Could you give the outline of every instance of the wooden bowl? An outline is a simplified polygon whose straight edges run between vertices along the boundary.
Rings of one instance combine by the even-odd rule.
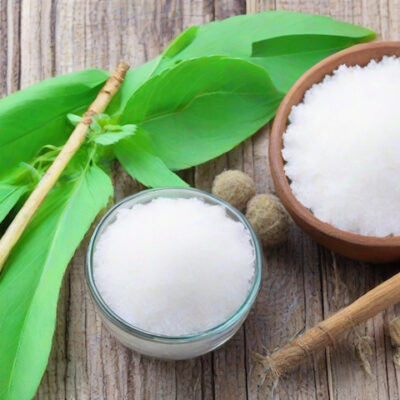
[[[386,55],[400,56],[400,42],[390,41],[384,41],[356,45],[333,55],[323,60],[310,69],[300,77],[284,98],[278,110],[273,125],[269,145],[269,157],[271,171],[277,194],[296,223],[314,238],[318,242],[330,249],[350,258],[377,263],[400,260],[400,236],[386,237],[382,238],[355,234],[341,230],[318,219],[296,199],[290,188],[288,179],[284,171],[284,162],[281,151],[283,146],[282,137],[286,129],[288,119],[292,106],[301,102],[306,90],[323,79],[326,74],[330,74],[339,66],[343,64],[350,66],[357,64],[363,66],[367,65],[371,59],[379,60]]]

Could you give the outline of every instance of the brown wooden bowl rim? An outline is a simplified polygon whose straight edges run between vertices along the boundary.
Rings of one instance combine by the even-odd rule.
[[[335,61],[335,68],[329,71],[332,72],[340,65],[346,62],[346,58],[350,55],[368,49],[377,49],[388,48],[388,56],[390,56],[390,48],[396,48],[400,49],[400,41],[378,41],[362,44],[358,44],[334,54],[324,59],[305,72],[296,82],[284,97],[279,107],[274,120],[271,132],[269,144],[269,157],[271,172],[277,193],[284,205],[292,215],[297,216],[313,228],[327,235],[346,242],[356,245],[382,247],[396,247],[400,246],[400,236],[379,237],[361,235],[342,230],[320,220],[313,215],[312,212],[302,205],[296,198],[291,190],[286,176],[284,170],[284,164],[281,152],[282,148],[282,136],[286,129],[288,116],[292,106],[289,106],[291,98],[298,93],[305,80],[313,76],[316,72]],[[317,83],[316,81],[312,80],[312,84]],[[302,94],[304,94],[307,89],[305,89]]]

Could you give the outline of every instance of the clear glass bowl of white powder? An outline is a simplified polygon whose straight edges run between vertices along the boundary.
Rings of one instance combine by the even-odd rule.
[[[86,262],[86,276],[91,295],[104,323],[116,338],[131,349],[152,357],[175,360],[193,358],[213,350],[229,340],[241,326],[254,302],[260,286],[262,267],[262,253],[257,237],[248,221],[239,211],[221,199],[201,190],[189,188],[163,188],[143,191],[121,201],[108,211],[95,229],[88,248]]]

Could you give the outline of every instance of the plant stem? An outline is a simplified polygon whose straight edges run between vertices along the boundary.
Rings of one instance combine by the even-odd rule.
[[[398,302],[400,302],[400,272],[366,293],[348,306],[340,310],[335,314],[320,323],[286,345],[269,356],[258,356],[257,358],[263,363],[266,368],[266,372],[269,378],[277,378],[284,373],[300,364],[306,360],[316,352],[324,349],[330,345],[334,345],[338,336],[347,330],[365,321]]]
[[[26,227],[69,162],[84,141],[88,130],[94,115],[101,113],[105,110],[114,95],[118,90],[122,84],[129,66],[127,63],[120,62],[113,74],[109,77],[93,102],[85,113],[56,158],[26,201],[0,240],[0,272],[12,249],[24,231]]]

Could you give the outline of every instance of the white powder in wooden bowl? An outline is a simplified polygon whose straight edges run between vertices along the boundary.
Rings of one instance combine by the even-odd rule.
[[[400,235],[400,59],[393,57],[384,57],[380,62],[372,61],[364,68],[357,66],[351,67],[341,66],[330,76],[326,76],[322,82],[314,85],[305,93],[304,101],[293,107],[289,117],[290,122],[283,137],[284,144],[283,157],[286,161],[285,172],[291,183],[291,188],[296,198],[319,219],[343,230],[363,235],[384,237],[390,235]]]
[[[103,299],[116,314],[134,326],[153,333],[174,336],[179,336],[201,332],[214,327],[225,321],[235,313],[245,301],[250,290],[255,269],[255,252],[248,229],[241,223],[230,218],[222,206],[208,204],[195,198],[185,199],[158,198],[146,204],[135,205],[131,208],[120,209],[114,222],[108,226],[99,238],[94,253],[94,277],[96,285]]]

